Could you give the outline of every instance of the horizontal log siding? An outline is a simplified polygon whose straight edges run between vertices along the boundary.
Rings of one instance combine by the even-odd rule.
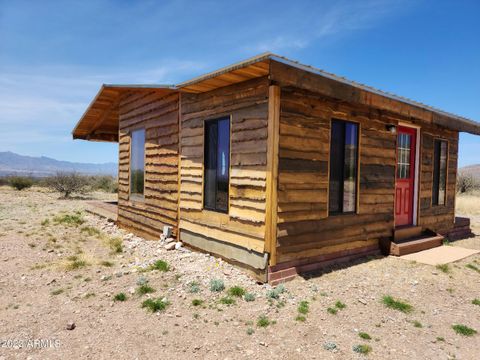
[[[158,239],[164,225],[172,226],[176,236],[178,223],[177,219],[178,207],[178,154],[179,132],[178,127],[179,105],[178,94],[173,94],[162,97],[154,92],[145,92],[127,92],[121,96],[119,107],[119,182],[118,205],[118,224],[146,237]],[[143,201],[130,201],[129,196],[130,141],[130,132],[138,128],[145,128],[146,133],[145,148],[145,192]]]
[[[443,234],[447,233],[454,227],[455,213],[456,180],[457,172],[458,148],[458,132],[432,126],[426,126],[422,128],[421,145],[421,151],[422,155],[421,162],[421,180],[420,184],[419,215],[419,225]],[[448,141],[447,177],[446,194],[446,205],[432,206],[433,184],[433,172],[434,140],[439,139]]]
[[[453,226],[458,145],[458,133],[441,128],[424,119],[407,117],[388,111],[382,111],[366,106],[339,101],[297,88],[283,87],[281,95],[279,158],[277,246],[278,264],[346,250],[367,248],[378,243],[379,238],[392,236],[394,225],[394,200],[396,157],[396,136],[385,130],[387,124],[409,123],[421,127],[421,152],[419,208],[418,223],[425,228],[445,232]],[[358,206],[357,214],[348,215],[328,216],[328,179],[330,132],[330,122],[332,118],[354,121],[360,123],[360,155]],[[441,138],[449,141],[449,151],[446,206],[431,206],[433,159],[433,138]]]
[[[277,251],[279,263],[354,249],[360,250],[377,245],[379,238],[391,235],[393,226],[393,206],[395,163],[395,136],[386,131],[385,123],[380,112],[366,107],[349,105],[323,97],[308,91],[283,87],[281,95],[278,202]],[[329,151],[330,143],[330,122],[332,118],[354,121],[360,123],[360,158],[358,214],[348,215],[328,216]]]
[[[265,222],[265,201],[268,105],[268,82],[266,78],[259,78],[200,94],[182,94],[181,117],[180,220],[180,228],[260,252],[264,252]],[[204,121],[231,115],[231,153],[229,214],[222,214],[203,209],[203,181]]]

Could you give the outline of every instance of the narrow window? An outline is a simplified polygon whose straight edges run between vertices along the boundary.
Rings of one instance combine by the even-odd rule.
[[[130,160],[130,194],[134,197],[142,197],[144,194],[144,189],[145,151],[145,129],[139,129],[131,132]]]
[[[222,119],[207,121],[205,123],[205,146],[204,165],[205,169],[204,178],[204,207],[207,209],[222,212],[228,212],[229,190],[230,145],[230,118],[222,118]]]
[[[329,200],[329,214],[349,213],[356,212],[358,165],[358,124],[345,121],[336,120],[332,120],[331,133],[330,158]]]
[[[433,184],[432,205],[445,205],[446,197],[446,185],[447,163],[447,142],[442,140],[435,140],[434,145],[434,163],[433,180]]]

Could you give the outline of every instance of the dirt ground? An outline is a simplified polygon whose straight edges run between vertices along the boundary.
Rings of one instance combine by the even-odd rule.
[[[451,325],[461,324],[480,331],[480,306],[471,302],[480,298],[480,255],[476,255],[441,269],[392,257],[369,258],[310,278],[298,278],[272,293],[270,285],[259,285],[238,269],[213,257],[184,249],[167,252],[158,241],[146,241],[118,229],[107,221],[85,212],[85,199],[59,200],[58,195],[36,188],[19,192],[0,186],[0,359],[191,359],[195,358],[218,359],[474,359],[480,358],[480,334],[465,336],[456,333]],[[411,305],[413,311],[406,313],[386,307],[381,301],[386,294]],[[256,298],[252,301],[228,295],[228,289],[233,286],[241,287]],[[161,311],[153,313],[141,306],[147,298],[158,299],[157,306],[168,305]],[[480,236],[451,244],[480,249]],[[212,279],[224,281],[225,290],[216,293],[209,290]],[[157,260],[165,260],[169,266],[169,271],[152,270],[150,265]],[[138,295],[139,284],[149,285],[154,291],[150,294]],[[474,232],[480,234],[480,215],[475,215]],[[96,199],[112,199],[111,195],[98,193],[91,196]],[[126,301],[115,301],[114,296],[120,293],[126,294]],[[67,331],[68,322],[74,322],[76,328]],[[362,339],[359,333],[367,333],[371,339]],[[361,349],[370,351],[366,355],[358,353]],[[234,304],[225,304],[233,299]]]

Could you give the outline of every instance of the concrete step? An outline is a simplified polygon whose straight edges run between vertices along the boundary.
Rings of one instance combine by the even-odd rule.
[[[438,234],[432,233],[434,234],[423,234],[419,237],[413,238],[399,242],[391,242],[390,247],[390,255],[401,256],[437,247],[442,245],[444,237]]]
[[[418,237],[422,235],[422,227],[420,226],[408,226],[404,227],[399,227],[394,230],[394,242],[400,242],[411,238]]]

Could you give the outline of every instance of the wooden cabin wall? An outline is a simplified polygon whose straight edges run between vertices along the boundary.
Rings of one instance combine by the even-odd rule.
[[[419,225],[443,234],[447,233],[454,227],[455,213],[456,180],[457,172],[458,148],[458,132],[445,129],[434,126],[427,125],[422,127],[421,144],[420,191],[419,206]],[[447,140],[448,144],[447,174],[446,195],[446,204],[436,206],[432,205],[433,171],[434,143],[435,139]]]
[[[231,244],[263,253],[265,232],[265,205],[268,99],[268,79],[264,77],[198,94],[181,93],[181,119],[180,210],[180,229]],[[205,120],[220,118],[225,116],[231,116],[231,150],[229,212],[225,214],[203,209],[203,173],[204,127]]]
[[[179,95],[175,93],[161,96],[154,91],[131,91],[121,95],[119,106],[119,181],[118,204],[118,221],[119,225],[145,237],[158,239],[164,225],[172,226],[176,235],[178,223],[178,191]],[[145,180],[144,200],[129,200],[130,152],[130,131],[139,128],[145,128]]]
[[[395,165],[396,159],[395,150],[396,136],[387,131],[379,111],[363,106],[356,106],[333,100],[311,92],[294,88],[283,87],[281,93],[278,186],[277,250],[277,263],[286,262],[332,254],[344,254],[378,248],[379,238],[392,236],[394,215],[393,209]],[[360,123],[359,155],[360,159],[358,214],[346,215],[328,216],[329,149],[330,143],[330,122],[332,118]]]

